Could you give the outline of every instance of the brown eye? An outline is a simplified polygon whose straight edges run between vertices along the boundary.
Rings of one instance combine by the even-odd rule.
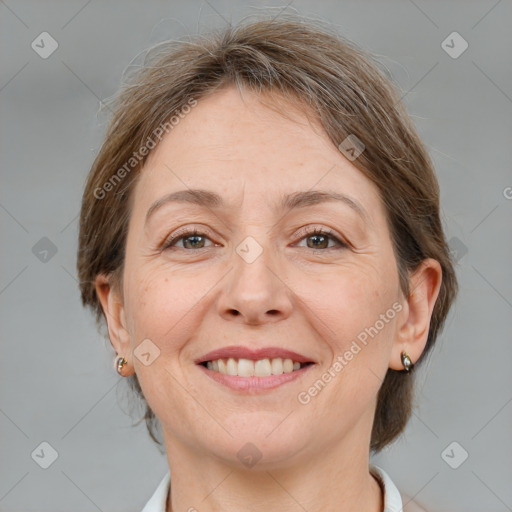
[[[315,228],[310,228],[301,233],[302,236],[301,241],[305,239],[307,240],[307,248],[316,249],[330,249],[336,247],[346,247],[348,245],[338,239],[330,230],[326,230]],[[334,241],[334,245],[329,246],[330,241]]]
[[[188,230],[190,231],[181,232],[171,237],[171,238],[164,242],[162,249],[167,249],[176,246],[180,241],[183,245],[176,248],[181,249],[190,250],[206,248],[205,243],[206,240],[210,240],[204,234],[196,230]]]
[[[329,243],[329,239],[330,237],[326,235],[318,233],[319,234],[310,235],[307,237],[308,241],[308,246],[310,248],[320,249],[327,248]],[[310,245],[309,241],[312,241]]]
[[[184,237],[183,237],[179,240],[183,240],[184,248],[188,249],[192,249],[203,248],[205,243],[205,237],[204,237],[200,235],[192,235]]]

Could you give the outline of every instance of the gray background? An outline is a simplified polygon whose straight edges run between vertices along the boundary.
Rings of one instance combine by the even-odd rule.
[[[0,189],[1,257],[0,277],[1,337],[0,380],[0,511],[139,511],[167,470],[166,459],[151,442],[142,423],[132,428],[125,382],[113,372],[110,344],[97,332],[92,316],[80,307],[75,268],[77,219],[84,180],[101,141],[106,121],[97,114],[100,100],[115,93],[123,70],[141,49],[162,40],[221,26],[272,4],[277,15],[287,4],[275,2],[177,1],[42,1],[0,0],[0,128],[2,185]],[[512,511],[512,371],[511,316],[512,309],[511,262],[512,175],[511,171],[512,77],[510,66],[512,3],[508,1],[294,1],[286,10],[333,21],[341,33],[380,56],[404,91],[403,99],[433,157],[441,184],[443,216],[448,237],[458,254],[459,297],[436,348],[418,377],[417,406],[405,436],[373,460],[387,471],[400,489],[433,512]],[[45,30],[60,44],[50,58],[42,59],[30,45]],[[440,45],[455,30],[470,44],[467,50],[454,60]],[[39,466],[52,451],[40,443],[48,442],[59,456],[47,470]],[[470,455],[462,464],[464,450]]]

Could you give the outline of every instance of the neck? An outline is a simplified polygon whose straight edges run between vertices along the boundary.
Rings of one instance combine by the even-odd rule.
[[[337,448],[324,451],[295,456],[286,467],[281,463],[258,468],[259,464],[250,469],[241,469],[236,465],[227,463],[172,442],[166,442],[169,466],[171,473],[171,491],[167,506],[167,512],[188,511],[212,512],[221,510],[225,512],[249,510],[256,512],[290,512],[302,509],[311,512],[351,512],[358,509],[367,512],[382,512],[384,504],[381,488],[376,480],[369,472],[369,450],[360,450],[361,443],[341,443]]]

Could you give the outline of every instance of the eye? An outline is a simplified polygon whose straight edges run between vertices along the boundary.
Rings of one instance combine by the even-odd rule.
[[[178,243],[182,243],[182,246],[177,248],[188,250],[209,248],[211,246],[205,245],[206,241],[212,241],[203,233],[196,229],[186,229],[176,233],[164,241],[162,245],[162,250],[170,249],[171,247],[175,247]],[[349,247],[346,243],[342,241],[330,230],[311,227],[307,227],[300,232],[301,241],[305,239],[310,239],[311,243],[307,242],[307,248],[318,250],[327,249],[332,249],[333,245],[329,246],[329,242],[334,242],[334,246],[342,248]]]
[[[206,248],[205,243],[209,238],[202,233],[196,229],[191,230],[189,229],[177,233],[165,240],[162,246],[162,251],[176,245],[179,242],[183,241],[183,246],[177,248],[184,249],[201,249]]]
[[[348,247],[348,245],[337,237],[334,234],[331,230],[327,229],[323,229],[311,227],[308,227],[300,232],[301,241],[305,239],[310,239],[311,243],[307,242],[307,247],[313,249],[330,249],[334,247],[328,245],[330,241],[334,241],[335,245],[339,247],[344,248]]]

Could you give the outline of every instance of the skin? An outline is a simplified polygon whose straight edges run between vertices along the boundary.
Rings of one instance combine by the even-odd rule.
[[[231,85],[203,99],[162,141],[150,155],[135,189],[127,239],[123,290],[110,286],[106,275],[97,276],[96,288],[107,318],[110,338],[116,352],[128,360],[122,375],[137,374],[146,399],[161,422],[173,487],[166,511],[187,511],[191,506],[200,511],[295,511],[303,508],[309,511],[382,511],[383,503],[381,489],[369,472],[369,445],[378,391],[388,369],[403,369],[399,354],[405,349],[414,363],[424,350],[431,315],[441,282],[440,263],[426,259],[411,278],[411,297],[403,297],[385,211],[376,187],[333,144],[319,125],[305,117],[298,105],[287,103],[285,117],[248,90],[242,93]],[[297,380],[259,394],[231,390],[208,378],[193,361],[211,350],[232,345],[251,347],[280,346],[308,356],[316,365]],[[395,302],[403,307],[307,405],[299,403],[297,395],[308,388],[348,350],[358,334],[374,324]],[[345,193],[365,209],[366,220],[343,202],[326,202],[294,210],[276,211],[272,208],[284,194],[313,189]],[[182,203],[169,203],[156,210],[145,225],[146,214],[153,202],[171,192],[198,187],[220,194],[228,206],[217,209]],[[236,247],[250,235],[264,251],[250,264],[238,255]],[[147,338],[161,351],[152,364],[145,366],[132,352]],[[163,240],[187,225],[205,236],[202,240],[182,239],[162,250]],[[251,469],[243,465],[236,454],[249,441],[263,456]],[[330,230],[345,246],[332,239],[325,240],[300,232],[306,226]]]

